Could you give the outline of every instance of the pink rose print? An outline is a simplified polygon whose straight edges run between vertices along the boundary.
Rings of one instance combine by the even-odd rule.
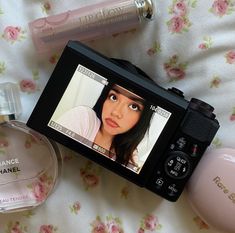
[[[170,79],[170,81],[174,81],[183,79],[185,76],[185,72],[187,65],[187,63],[179,63],[178,61],[179,59],[177,55],[173,55],[169,60],[169,61],[164,64],[164,68],[167,74]]]
[[[29,93],[27,94],[33,93],[39,90],[38,85],[37,87],[36,81],[39,80],[39,72],[37,70],[33,70],[32,73],[32,79],[25,79],[21,80],[19,84],[20,86],[21,91],[24,92]]]
[[[177,1],[173,4],[172,9],[172,13],[177,16],[185,16],[187,13],[187,7],[186,3],[182,0],[181,1]]]
[[[13,233],[26,233],[27,231],[27,227],[22,225],[20,222],[16,221],[17,222],[12,223],[14,222],[9,222],[7,225],[8,227],[6,232]]]
[[[41,225],[40,228],[39,233],[55,233],[57,231],[57,227],[56,227],[52,225]]]
[[[9,140],[8,142],[7,138],[5,134],[0,132],[0,154],[5,154],[6,152],[6,150],[9,145]]]
[[[171,6],[169,8],[169,14],[173,16],[172,17],[171,19],[167,21],[167,25],[170,32],[173,33],[180,33],[188,31],[189,27],[191,26],[191,22],[189,20],[189,9],[190,7],[195,8],[197,0],[192,1],[180,0],[173,0],[173,2]]]
[[[160,52],[161,52],[161,47],[159,42],[155,41],[152,47],[147,50],[147,54],[150,56],[152,56],[157,53]]]
[[[201,45],[200,43],[198,47],[203,50],[207,49],[207,47],[205,43],[201,43]]]
[[[0,138],[0,148],[8,147],[9,145],[8,141],[6,139],[2,138]]]
[[[97,186],[98,182],[99,184],[99,180],[98,176],[94,175],[96,174],[91,174],[87,173],[83,175],[83,180],[85,184],[89,187],[93,187]]]
[[[211,48],[212,44],[212,40],[211,37],[207,36],[206,35],[203,39],[203,42],[200,44],[199,44],[198,48],[202,50],[205,50]]]
[[[156,216],[152,215],[147,215],[144,220],[145,229],[152,231],[156,229],[154,228],[156,228],[158,224],[158,220]]]
[[[218,76],[214,76],[211,82],[210,86],[211,88],[215,87],[218,88],[221,82],[221,80]]]
[[[197,216],[198,217],[196,217],[193,219],[196,224],[199,228],[200,229],[209,229],[209,226]]]
[[[45,174],[43,174],[39,179],[39,181],[35,181],[35,182],[29,185],[28,184],[28,188],[30,188],[32,193],[35,198],[37,202],[43,202],[46,198],[51,188],[52,181],[52,177]]]
[[[30,149],[33,145],[35,143],[36,145],[37,142],[35,138],[35,137],[32,136],[32,135],[28,135],[30,136],[27,136],[25,141],[24,146],[26,149]],[[40,139],[39,140],[40,142]]]
[[[3,75],[6,69],[5,63],[4,62],[0,62],[0,76],[2,73]]]
[[[46,1],[45,3],[44,1],[42,8],[43,12],[49,13],[47,12],[51,10],[51,6],[50,2]]]
[[[91,224],[92,229],[91,233],[124,233],[124,231],[121,225],[121,222],[119,218],[114,218],[111,216],[107,216],[105,222],[101,220],[101,219],[98,215],[96,219]]]
[[[20,88],[22,92],[33,93],[37,90],[37,86],[34,80],[26,79],[22,80],[20,82]]]
[[[63,161],[65,162],[69,161],[73,159],[73,156],[72,155],[68,153],[69,154],[64,154],[63,157]]]
[[[230,64],[235,64],[235,51],[234,50],[230,50],[232,51],[227,52],[225,56],[226,60],[227,63]]]
[[[130,187],[126,186],[122,188],[121,191],[121,197],[125,198],[126,200],[128,198],[129,192],[129,188]]]
[[[4,32],[2,36],[4,39],[12,43],[16,42],[14,41],[19,41],[24,38],[25,38],[24,35],[25,33],[20,27],[16,26],[17,27],[11,26],[7,26],[4,30]]]
[[[53,54],[49,59],[49,63],[54,64],[56,64],[59,58],[59,55],[55,54]]]
[[[143,228],[139,228],[138,233],[145,233],[145,230]]]
[[[231,117],[230,115],[230,119],[231,121],[235,121],[235,107],[233,107]]]
[[[81,208],[81,206],[80,202],[76,201],[78,202],[75,202],[71,207],[70,205],[70,209],[71,213],[73,213],[77,215],[78,213]]]
[[[85,167],[80,169],[80,174],[81,176],[86,189],[93,188],[97,186],[98,185],[100,180],[99,175],[99,171],[94,168],[92,163],[90,162],[88,162]]]
[[[47,177],[49,176],[45,173],[43,174],[39,177],[39,180],[40,182],[45,184],[50,185],[52,184],[52,178],[51,177]]]
[[[168,27],[170,31],[174,33],[178,33],[181,32],[186,25],[186,23],[184,19],[178,16],[173,17],[171,20],[168,21]]]
[[[229,0],[215,0],[212,5],[212,6],[209,11],[215,15],[221,17],[225,15],[229,15],[230,14],[235,10],[233,1]]]
[[[45,201],[45,199],[47,195],[47,191],[46,187],[43,183],[39,182],[34,184],[33,184],[32,188],[32,192],[33,192],[35,199],[36,197],[37,202],[42,202],[44,199]]]
[[[166,69],[168,76],[171,77],[172,80],[176,80],[183,79],[185,75],[185,73],[183,69],[177,67],[174,67]]]
[[[216,137],[216,139],[215,137],[212,143],[215,147],[216,148],[218,148],[222,146],[222,143],[220,139]]]
[[[100,217],[97,217],[96,220],[94,220],[91,224],[92,229],[91,233],[108,233],[106,229],[106,228],[105,224],[101,221]]]
[[[121,222],[119,218],[114,218],[110,216],[111,217],[107,217],[107,221],[106,225],[108,232],[109,233],[122,233],[124,232],[121,226]]]
[[[147,230],[153,232],[158,230],[162,228],[162,227],[161,223],[160,225],[158,219],[155,215],[151,214],[147,214],[146,216],[142,218],[140,226],[138,232],[139,233],[145,232]]]

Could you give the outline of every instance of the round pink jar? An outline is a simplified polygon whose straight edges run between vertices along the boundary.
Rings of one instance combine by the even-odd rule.
[[[235,149],[229,148],[223,148],[219,149],[215,149],[207,151],[199,163],[188,183],[186,189],[187,195],[191,205],[196,213],[210,226],[222,232],[231,233],[235,233]]]

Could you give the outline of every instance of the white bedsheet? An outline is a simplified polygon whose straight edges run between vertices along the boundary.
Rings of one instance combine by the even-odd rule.
[[[235,27],[235,8],[234,1],[210,0],[157,0],[156,5],[156,15],[155,20],[143,26],[138,30],[95,41],[89,44],[95,49],[107,56],[126,59],[138,66],[148,74],[160,85],[166,88],[174,86],[180,89],[184,92],[187,99],[194,97],[202,99],[215,107],[215,111],[221,126],[213,142],[211,147],[233,147],[235,140],[235,41],[234,37]],[[214,233],[215,231],[201,221],[191,209],[184,193],[176,203],[171,203],[148,191],[138,187],[78,155],[74,156],[72,152],[67,150],[64,156],[64,169],[59,183],[54,192],[44,204],[31,211],[0,215],[0,233],[73,233],[124,232],[132,233],[149,232],[172,233],[196,233],[203,232]],[[0,83],[11,81],[19,84],[23,110],[20,120],[27,121],[30,114],[44,88],[57,61],[58,57],[53,54],[42,62],[36,55],[28,29],[28,22],[38,18],[73,9],[98,1],[72,0],[68,1],[62,0],[12,0],[8,1],[0,0]],[[102,231],[102,226],[106,226],[106,231]],[[97,226],[101,227],[99,232]]]

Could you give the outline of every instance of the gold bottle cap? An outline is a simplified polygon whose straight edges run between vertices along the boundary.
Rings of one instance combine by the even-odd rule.
[[[141,20],[143,19],[148,20],[152,20],[154,17],[154,5],[152,0],[135,0],[135,3],[137,7],[139,16]]]

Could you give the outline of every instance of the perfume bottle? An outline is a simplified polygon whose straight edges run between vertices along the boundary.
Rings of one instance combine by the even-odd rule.
[[[12,83],[2,83],[0,86],[0,212],[6,212],[19,211],[33,208],[43,203],[53,191],[59,176],[61,168],[61,151],[56,143],[46,138],[46,137],[27,127],[24,123],[14,120],[16,116],[19,116],[21,109],[20,97],[17,85]]]
[[[40,53],[47,52],[53,49],[61,49],[67,44],[68,40],[90,41],[96,39],[109,35],[112,35],[121,32],[137,28],[141,22],[153,19],[154,12],[154,8],[152,0],[106,0],[106,1],[58,14],[42,18],[37,19],[29,23],[29,27],[36,50]]]

